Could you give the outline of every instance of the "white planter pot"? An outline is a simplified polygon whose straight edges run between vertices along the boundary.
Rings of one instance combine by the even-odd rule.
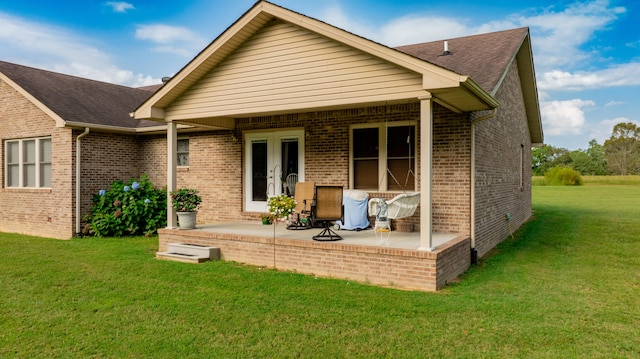
[[[178,217],[179,227],[181,229],[194,229],[196,224],[196,219],[197,211],[193,211],[191,212],[177,212]]]

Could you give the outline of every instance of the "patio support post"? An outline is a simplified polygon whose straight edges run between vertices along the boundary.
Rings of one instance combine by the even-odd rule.
[[[418,98],[421,102],[420,111],[420,205],[420,245],[419,250],[424,251],[431,251],[434,249],[432,239],[432,157],[433,135],[433,116],[431,94],[427,97]]]
[[[168,122],[167,125],[167,228],[177,228],[177,220],[176,213],[172,205],[170,195],[171,192],[176,189],[177,185],[176,173],[177,163],[177,125],[173,122]]]

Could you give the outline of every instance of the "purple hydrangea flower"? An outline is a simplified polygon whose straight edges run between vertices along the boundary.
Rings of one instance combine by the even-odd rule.
[[[130,186],[126,185],[125,187],[124,185],[124,190],[125,192],[129,192],[131,188]]]
[[[147,198],[147,199],[144,200],[144,203],[148,204],[152,201],[151,200]]]
[[[99,192],[99,193],[100,196],[104,196],[106,193],[107,192],[103,189],[102,188]]]
[[[133,182],[131,186],[134,190],[136,190],[140,188],[140,184],[137,182]]]

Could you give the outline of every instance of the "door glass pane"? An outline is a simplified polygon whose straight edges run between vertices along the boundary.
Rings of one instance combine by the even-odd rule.
[[[267,201],[267,161],[268,157],[267,150],[267,142],[262,140],[263,141],[255,141],[251,143],[252,149],[252,201]]]
[[[288,175],[293,173],[298,174],[298,139],[288,139],[282,141],[281,146],[281,161],[283,169],[282,176],[282,193],[290,194],[294,190],[285,188],[287,184],[286,181]]]

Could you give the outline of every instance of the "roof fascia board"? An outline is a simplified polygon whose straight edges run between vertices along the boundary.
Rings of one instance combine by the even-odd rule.
[[[469,91],[488,105],[491,109],[499,107],[499,102],[492,95],[488,93],[478,84],[468,76],[464,76],[464,81],[461,81],[461,87]]]
[[[525,40],[518,52],[517,57],[518,67],[528,69],[527,71],[519,71],[521,78],[521,83],[532,84],[529,86],[523,86],[523,92],[527,115],[529,119],[533,119],[533,122],[530,121],[530,131],[532,135],[532,142],[537,143],[544,143],[544,136],[538,98],[537,86],[530,36],[526,36]]]
[[[153,106],[174,89],[226,43],[261,14],[265,14],[286,21],[344,44],[420,74],[423,76],[423,89],[428,90],[434,88],[459,87],[461,80],[461,75],[400,52],[330,25],[265,1],[261,1],[256,4],[174,76],[160,89],[134,111],[134,119],[154,119],[165,120],[165,114],[159,111],[154,114]]]
[[[517,50],[513,55],[508,64],[505,71],[492,91],[490,95],[494,96],[506,77],[508,72],[514,61],[517,63],[523,94],[527,116],[529,120],[530,132],[533,143],[543,143],[544,138],[538,99],[533,58],[530,35],[528,30],[521,40]],[[532,125],[537,125],[536,128],[534,129]],[[526,84],[533,84],[527,87]]]
[[[64,126],[59,126],[61,127],[80,128],[84,129],[85,128],[89,128],[93,130],[99,130],[107,132],[130,133],[135,133],[137,129],[133,128],[129,128],[116,126],[102,125],[93,124],[74,121],[64,121]]]
[[[150,118],[162,120],[165,118],[164,109],[153,108],[155,104],[173,90],[177,85],[181,83],[201,65],[214,53],[230,40],[243,28],[260,14],[263,3],[257,3],[233,24],[204,49],[193,59],[148,99],[134,111],[134,118],[139,119],[148,119]]]
[[[116,133],[137,134],[141,134],[153,132],[156,133],[165,133],[167,128],[165,123],[161,125],[138,128],[129,128],[116,126],[100,125],[71,121],[65,121],[65,127],[81,129],[88,128],[95,130],[106,132]],[[182,124],[178,124],[176,129],[180,130],[193,129],[201,127],[205,128],[209,128],[209,126],[197,126]],[[215,127],[215,129],[220,129],[219,127]]]
[[[37,99],[30,93],[24,89],[8,77],[4,73],[0,72],[0,78],[20,94],[54,120],[56,124],[56,127],[65,127],[65,121],[56,113],[47,106]]]
[[[528,33],[523,36],[523,37],[520,41],[520,43],[517,48],[518,48],[518,51],[514,52],[507,65],[505,68],[505,70],[501,75],[498,81],[490,93],[493,96],[495,96],[498,90],[501,86],[508,73],[510,68],[513,63],[517,58],[527,37],[528,37]],[[519,62],[518,65],[520,65]]]

